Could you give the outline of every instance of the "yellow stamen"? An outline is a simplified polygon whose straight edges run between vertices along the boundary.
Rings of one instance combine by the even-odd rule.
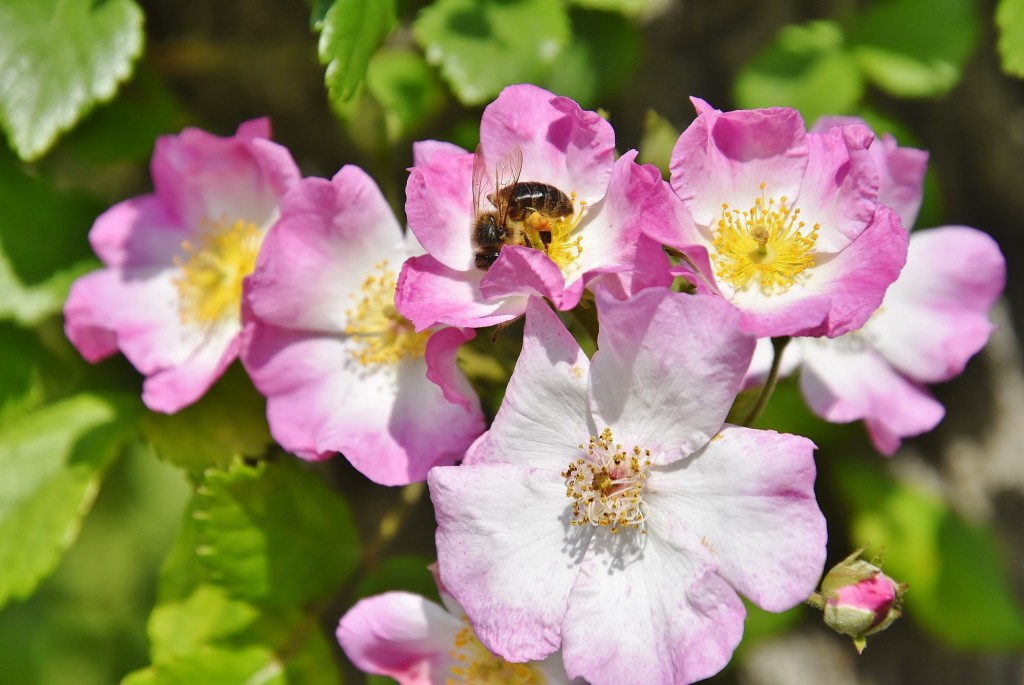
[[[547,681],[542,674],[528,664],[507,662],[484,647],[479,641],[465,619],[462,619],[467,625],[456,634],[454,641],[454,648],[450,653],[455,661],[450,670],[451,676],[445,679],[446,685],[543,685]]]
[[[572,235],[586,213],[587,201],[578,199],[576,193],[572,192],[569,197],[572,205],[577,208],[571,216],[554,218],[535,212],[525,219],[525,232],[533,246],[543,250],[560,268],[567,276],[579,266],[573,263],[583,252],[581,235]],[[545,246],[540,236],[541,231],[550,231],[550,239]]]
[[[207,326],[230,320],[239,320],[243,279],[253,270],[263,235],[255,224],[239,219],[235,221],[222,220],[205,227],[194,242],[186,240],[180,244],[185,256],[173,258],[173,262],[181,271],[173,280],[179,295],[179,316],[182,323]]]
[[[758,284],[764,294],[783,292],[796,282],[803,272],[814,265],[813,248],[816,242],[820,225],[816,224],[805,234],[805,223],[799,220],[800,209],[787,207],[787,197],[781,197],[777,207],[774,198],[764,199],[765,183],[759,185],[762,192],[749,211],[730,210],[724,203],[722,217],[718,222],[713,244],[717,252],[711,255],[717,277],[738,289],[743,289],[753,282]]]
[[[352,295],[355,305],[346,311],[347,324],[344,332],[351,336],[359,343],[353,351],[353,358],[362,365],[389,365],[397,363],[406,356],[416,358],[424,355],[429,332],[416,333],[412,324],[399,313],[393,304],[397,279],[396,274],[387,268],[387,261],[381,261],[363,282],[359,295]]]
[[[626,451],[621,444],[615,444],[611,428],[605,428],[598,437],[591,436],[587,446],[578,445],[586,454],[572,461],[562,475],[565,480],[567,497],[573,500],[572,526],[588,524],[609,528],[615,534],[623,527],[636,528],[645,533],[645,508],[641,496],[651,462],[651,452],[635,446]]]

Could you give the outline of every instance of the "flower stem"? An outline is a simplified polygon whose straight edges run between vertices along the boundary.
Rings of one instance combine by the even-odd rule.
[[[789,342],[791,338],[787,336],[783,337],[775,337],[771,339],[773,347],[773,361],[766,381],[756,402],[741,425],[749,427],[755,422],[762,412],[774,391],[777,384],[783,351]]]
[[[820,593],[816,592],[812,592],[810,596],[805,601],[805,603],[818,610],[823,610],[825,605],[825,597]]]

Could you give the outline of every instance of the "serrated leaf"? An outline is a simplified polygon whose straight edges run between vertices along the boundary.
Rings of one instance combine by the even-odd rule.
[[[855,58],[846,48],[842,31],[838,24],[823,20],[784,27],[773,42],[741,71],[734,84],[734,96],[739,106],[745,108],[757,108],[773,106],[787,106],[799,109],[808,122],[826,114],[849,113],[862,97],[864,88],[863,78]]]
[[[318,47],[320,62],[326,65],[325,81],[331,100],[348,101],[365,78],[369,61],[396,23],[395,0],[376,0],[369,2],[362,0],[335,0],[320,22],[321,32]]]
[[[200,489],[195,512],[200,557],[213,582],[225,588],[232,597],[275,605],[297,606],[332,593],[355,569],[359,560],[358,538],[347,503],[326,485],[321,477],[291,459],[253,465],[235,464],[225,471],[211,470],[206,473]]]
[[[128,397],[82,394],[43,407],[0,424],[0,606],[9,599],[23,597],[33,590],[39,581],[54,569],[61,555],[76,538],[82,519],[92,505],[103,473],[133,431],[138,403]]]
[[[876,0],[857,16],[857,22],[850,34],[850,42],[862,68],[870,80],[893,95],[904,97],[928,97],[945,93],[959,82],[965,63],[974,50],[981,29],[974,0]]]
[[[158,457],[194,473],[198,473],[209,467],[227,465],[238,457],[256,457],[262,454],[271,440],[265,414],[265,400],[254,388],[241,366],[235,363],[198,402],[172,415],[149,413],[142,418],[141,427],[144,438],[150,442]]]
[[[605,12],[575,11],[571,14],[572,30],[570,40],[551,68],[550,75],[538,83],[554,92],[574,99],[583,107],[593,107],[627,83],[640,61],[642,39],[639,29],[622,15]]]
[[[380,50],[371,60],[367,73],[367,92],[379,103],[388,141],[392,143],[410,136],[431,118],[440,112],[445,103],[444,89],[433,71],[418,52],[402,49]]]
[[[118,84],[130,75],[134,59],[141,53],[143,43],[142,12],[132,0],[7,0],[0,4],[0,124],[6,129],[11,146],[23,160],[33,159],[47,150],[60,132],[70,127],[95,103],[112,97]]]
[[[1002,68],[1007,73],[1024,79],[1024,0],[1000,0],[996,12],[996,24],[999,31],[998,48],[1002,61]]]
[[[568,13],[562,3],[548,0],[438,0],[421,11],[413,26],[414,36],[425,51],[428,62],[439,67],[444,78],[462,103],[468,105],[483,104],[496,96],[508,84],[540,81],[558,58],[571,37]]]
[[[32,324],[60,310],[71,282],[78,276],[96,267],[97,263],[90,250],[86,237],[93,220],[103,207],[91,198],[59,191],[45,179],[28,176],[5,150],[0,150],[0,318],[12,318],[24,324]]]
[[[1005,562],[993,532],[969,524],[957,515],[941,500],[907,483],[894,481],[885,474],[880,466],[861,459],[846,458],[833,461],[830,476],[852,510],[851,536],[855,545],[866,547],[868,555],[877,554],[886,573],[898,581],[908,583],[910,588],[905,597],[905,615],[948,644],[963,649],[1007,649],[1024,647],[1024,610],[1016,600],[1007,578]]]

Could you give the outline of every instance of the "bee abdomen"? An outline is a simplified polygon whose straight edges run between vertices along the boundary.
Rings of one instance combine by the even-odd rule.
[[[552,217],[565,217],[573,214],[573,206],[568,196],[561,190],[551,185],[538,182],[519,182],[507,191],[508,219],[515,222],[523,222],[531,212],[535,212]]]

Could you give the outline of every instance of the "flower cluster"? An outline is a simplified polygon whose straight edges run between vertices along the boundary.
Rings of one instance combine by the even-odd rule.
[[[1003,286],[1004,261],[993,241],[974,229],[952,226],[909,234],[920,203],[926,156],[873,133],[862,121],[832,118],[808,130],[798,112],[784,108],[722,112],[694,99],[697,115],[672,150],[669,181],[630,151],[616,157],[613,127],[599,115],[532,85],[509,86],[484,112],[474,153],[440,141],[417,142],[406,190],[406,232],[367,173],[346,165],[331,179],[303,178],[264,120],[246,123],[229,139],[191,130],[160,140],[153,160],[154,194],[122,202],[97,219],[90,238],[106,267],[77,281],[65,307],[67,335],[90,361],[121,351],[146,376],[143,399],[151,409],[171,413],[197,400],[237,356],[266,400],[270,431],[282,448],[308,460],[340,453],[369,479],[387,486],[427,480],[437,519],[438,578],[448,611],[416,596],[396,592],[361,601],[342,619],[337,638],[358,667],[408,683],[617,682],[686,683],[712,676],[727,664],[743,633],[744,598],[767,611],[784,611],[812,597],[826,561],[826,524],[815,498],[814,445],[809,439],[726,422],[739,390],[796,369],[809,406],[829,421],[863,420],[880,452],[892,455],[901,439],[933,428],[943,411],[923,385],[950,379],[984,345],[992,328],[986,315]],[[521,352],[490,426],[455,355],[479,328],[504,325],[525,316]],[[560,317],[588,320],[596,350],[589,357]],[[844,631],[860,639],[890,623],[898,612]],[[785,361],[771,354],[790,339]]]

